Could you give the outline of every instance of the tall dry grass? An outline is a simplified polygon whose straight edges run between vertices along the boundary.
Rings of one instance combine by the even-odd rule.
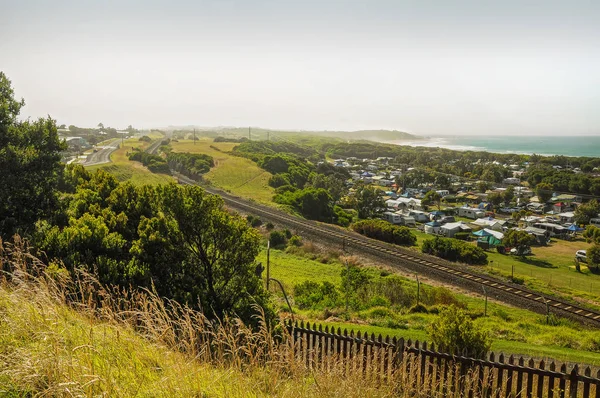
[[[396,369],[385,372],[375,363],[368,363],[365,370],[359,365],[364,358],[357,356],[350,360],[333,355],[319,362],[307,361],[298,341],[294,341],[281,324],[274,328],[261,321],[259,329],[252,329],[233,317],[212,324],[203,314],[169,300],[162,299],[151,291],[131,291],[101,286],[93,276],[81,271],[71,276],[55,265],[47,266],[34,257],[23,240],[16,238],[12,244],[0,242],[0,269],[4,270],[0,278],[0,396],[184,396],[229,397],[233,396],[318,397],[415,397],[460,396],[461,390],[468,389],[479,395],[474,376],[467,374],[464,378],[437,379],[434,368],[428,366],[424,377],[420,376],[420,362],[408,355]]]

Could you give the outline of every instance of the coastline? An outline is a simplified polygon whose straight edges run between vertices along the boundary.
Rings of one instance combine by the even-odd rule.
[[[558,136],[554,137],[542,136],[519,137],[511,136],[492,136],[482,137],[465,136],[439,137],[425,137],[421,140],[392,141],[391,144],[416,147],[442,148],[460,151],[483,151],[493,153],[527,155],[535,154],[546,156],[591,157],[600,157],[600,136]]]

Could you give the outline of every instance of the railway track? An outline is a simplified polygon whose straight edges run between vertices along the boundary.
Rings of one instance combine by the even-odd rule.
[[[468,289],[479,294],[484,294],[512,305],[544,314],[554,313],[593,326],[600,326],[600,312],[571,302],[537,292],[520,285],[513,284],[492,276],[470,270],[464,265],[449,262],[424,254],[411,251],[402,247],[371,239],[352,232],[317,222],[301,219],[265,206],[259,205],[210,187],[202,187],[209,193],[221,196],[229,207],[247,212],[295,229],[301,235],[318,238],[337,245],[341,248],[371,255],[394,267],[422,274],[442,282]],[[198,185],[198,183],[180,175],[180,183]]]
[[[164,139],[160,138],[152,143],[145,151],[146,152],[150,154],[156,154],[157,151],[159,147],[160,147],[163,140]]]

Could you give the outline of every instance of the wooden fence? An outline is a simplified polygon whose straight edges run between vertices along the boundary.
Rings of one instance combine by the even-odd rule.
[[[432,395],[448,395],[496,397],[539,397],[600,398],[600,370],[592,372],[588,366],[581,373],[577,365],[572,366],[511,356],[507,358],[502,354],[491,353],[483,359],[449,354],[426,343],[413,342],[400,339],[344,331],[319,325],[289,322],[286,326],[294,343],[296,357],[306,362],[309,367],[319,369],[330,369],[332,362],[343,363],[346,369],[360,372],[363,377],[390,378],[394,373],[401,374],[403,382],[409,382]]]

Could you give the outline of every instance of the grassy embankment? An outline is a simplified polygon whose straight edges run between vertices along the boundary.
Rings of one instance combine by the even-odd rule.
[[[422,386],[408,378],[402,370],[392,374],[390,380],[382,380],[376,377],[365,378],[360,369],[346,368],[344,361],[331,360],[327,366],[316,369],[308,367],[303,359],[296,356],[290,344],[276,344],[271,334],[262,328],[252,331],[234,320],[210,327],[202,315],[180,307],[171,312],[167,304],[150,294],[116,296],[104,290],[83,275],[76,285],[55,269],[47,274],[20,251],[11,252],[0,249],[0,262],[16,269],[4,279],[0,279],[0,395],[7,397],[40,396],[80,396],[251,397],[359,397],[370,396],[427,397],[432,395]],[[73,288],[83,296],[67,295]],[[97,298],[103,300],[100,307],[92,305]],[[33,270],[37,277],[27,273],[26,269]],[[119,308],[126,303],[129,308],[124,311]],[[98,292],[94,298],[86,296]]]
[[[488,317],[477,317],[475,323],[489,330],[493,340],[492,351],[500,352],[600,365],[600,332],[584,329],[577,325],[566,322],[558,326],[549,326],[545,324],[545,317],[532,312],[509,307],[491,301],[488,305]],[[337,313],[335,317],[330,317],[336,310],[301,310],[294,308],[298,318],[331,326],[351,329],[359,331],[428,341],[426,328],[436,315],[419,313],[412,314],[407,311],[390,315],[396,324],[404,324],[401,328],[384,327],[388,321],[381,310],[371,309],[351,312],[351,321],[342,321],[343,314]],[[341,261],[334,256],[325,254],[317,255],[315,260],[305,256],[298,256],[278,250],[271,250],[271,276],[282,282],[289,296],[293,296],[293,286],[308,280],[320,283],[326,281],[341,287],[341,272],[344,267]],[[483,314],[485,301],[480,297],[456,294],[457,299],[465,304],[471,312]],[[370,274],[375,278],[381,278],[381,269],[371,267]],[[266,251],[263,251],[256,260],[266,264]],[[411,287],[416,294],[416,281],[406,280],[406,285]],[[422,293],[431,287],[422,284]],[[281,302],[281,310],[286,308],[285,303]],[[274,292],[279,293],[274,285]]]
[[[171,145],[173,152],[178,152],[201,153],[209,155],[214,158],[215,166],[207,173],[203,175],[203,178],[214,186],[230,192],[243,198],[250,199],[263,203],[272,203],[271,200],[274,194],[274,189],[267,184],[271,174],[260,168],[255,163],[248,159],[232,155],[228,153],[238,144],[234,143],[222,142],[214,143],[212,139],[208,138],[201,138],[194,143],[192,140],[181,140],[178,142],[172,142]]]
[[[138,139],[140,138],[131,138],[123,141],[125,142],[115,151],[110,156],[111,162],[106,164],[97,165],[86,167],[90,171],[94,171],[98,169],[103,169],[116,176],[119,181],[128,181],[138,185],[145,184],[157,184],[175,182],[174,178],[165,174],[156,174],[151,172],[139,162],[131,161],[127,157],[132,148],[136,148],[145,149],[152,144]],[[164,138],[162,134],[155,132],[146,134],[154,140]]]

